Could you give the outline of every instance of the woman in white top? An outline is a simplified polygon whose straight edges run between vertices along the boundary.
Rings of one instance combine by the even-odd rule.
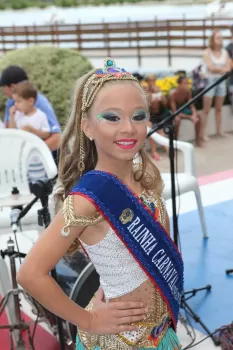
[[[208,81],[209,85],[214,83],[218,79],[226,72],[230,71],[231,67],[231,61],[229,56],[227,52],[223,47],[223,43],[222,36],[219,30],[215,30],[212,34],[209,41],[209,46],[204,52],[204,61],[206,66]],[[204,95],[203,100],[203,129],[202,136],[204,141],[208,141],[207,133],[206,131],[207,127],[207,123],[208,117],[212,103],[213,97],[215,97],[215,109],[216,117],[217,135],[221,136],[225,136],[222,130],[222,108],[226,94],[226,82],[224,81]]]

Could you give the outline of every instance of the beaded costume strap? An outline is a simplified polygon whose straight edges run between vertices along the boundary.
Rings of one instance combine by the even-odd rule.
[[[62,230],[61,234],[66,237],[70,234],[70,226],[74,226],[83,227],[92,226],[104,220],[104,219],[99,213],[99,212],[94,213],[92,216],[76,216],[73,204],[73,195],[72,197],[71,195],[66,198],[64,202],[62,211],[64,216],[65,221],[65,225]]]
[[[64,201],[62,210],[64,217],[65,225],[61,231],[62,236],[67,237],[70,233],[70,226],[85,227],[92,226],[97,224],[105,220],[99,212],[94,213],[92,216],[76,216],[73,203],[73,196],[69,195]],[[147,207],[151,210],[150,203],[156,203],[156,207],[158,208],[160,215],[160,220],[162,225],[165,226],[165,209],[162,201],[160,197],[155,190],[149,191],[144,190],[139,197]]]

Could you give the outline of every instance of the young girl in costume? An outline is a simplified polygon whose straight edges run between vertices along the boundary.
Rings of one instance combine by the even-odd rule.
[[[78,327],[76,350],[111,350],[115,349],[130,350],[140,349],[177,350],[181,347],[175,332],[177,321],[181,294],[183,289],[183,266],[181,257],[169,236],[169,221],[163,201],[161,197],[163,186],[159,171],[149,159],[144,149],[149,113],[147,98],[137,79],[123,69],[117,67],[112,59],[107,59],[103,68],[91,72],[79,79],[76,85],[73,102],[73,109],[64,132],[61,148],[59,176],[63,189],[61,196],[64,201],[63,206],[54,219],[28,254],[18,274],[18,281],[31,295],[52,312],[74,324]],[[68,298],[48,273],[66,253],[77,248],[78,244],[82,245],[100,276],[100,288],[85,310],[80,307]],[[133,163],[136,156],[141,161]]]

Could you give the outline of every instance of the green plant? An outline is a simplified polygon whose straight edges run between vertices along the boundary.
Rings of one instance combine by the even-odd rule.
[[[103,0],[90,0],[89,3],[91,5],[95,6],[99,6],[103,4]]]
[[[7,8],[7,4],[3,3],[0,3],[0,10],[3,10]]]
[[[36,7],[45,8],[45,7],[53,5],[63,7],[74,7],[82,5],[82,6],[89,5],[97,6],[102,5],[107,5],[116,4],[129,3],[129,4],[142,2],[144,0],[37,0],[0,0],[0,10],[2,10],[8,8],[12,8],[16,10],[21,9],[32,7]],[[152,1],[153,3],[153,0],[149,0],[147,1]],[[165,1],[163,0],[157,0],[160,1]]]
[[[42,9],[43,9],[49,6],[49,4],[44,2],[39,2],[38,5],[39,8]]]
[[[78,4],[77,0],[57,0],[55,3],[57,6],[66,7],[78,6]]]
[[[34,47],[12,51],[6,54],[0,58],[0,71],[10,65],[17,65],[23,67],[28,74],[30,80],[38,89],[38,90],[48,98],[52,104],[55,110],[61,125],[63,125],[69,113],[71,97],[71,93],[76,79],[87,72],[92,69],[92,66],[86,58],[76,51],[68,49],[63,49],[52,47],[45,47],[38,46]],[[4,109],[4,102],[3,95],[0,93],[0,99],[1,113]]]
[[[12,1],[11,5],[12,9],[16,9],[14,10],[20,9],[24,9],[29,7],[30,5],[30,3],[28,1],[24,0],[15,0],[13,1]]]

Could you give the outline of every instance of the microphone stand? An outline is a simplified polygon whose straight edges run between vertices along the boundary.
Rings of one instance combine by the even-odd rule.
[[[213,88],[228,78],[232,73],[232,71],[226,73],[222,76],[214,83],[208,86],[200,92],[176,111],[177,112],[172,113],[162,121],[160,122],[148,133],[147,138],[149,138],[152,134],[158,130],[163,128],[169,139],[169,158],[170,162],[171,184],[172,205],[173,221],[173,225],[174,243],[178,248],[178,238],[179,234],[176,204],[176,188],[175,179],[174,144],[174,130],[173,121],[175,117],[181,113],[184,109],[188,107],[202,97],[206,93]],[[199,323],[206,332],[212,339],[216,346],[220,345],[219,340],[214,337],[211,332],[207,327],[201,320],[199,316],[195,313],[187,303],[187,300],[196,295],[197,292],[204,290],[210,291],[212,286],[208,285],[202,288],[194,289],[184,292],[181,299],[181,308],[188,310],[189,314],[194,320],[195,322]],[[185,297],[186,295],[190,295],[186,298]],[[228,270],[232,272],[233,270]]]
[[[46,228],[48,227],[51,221],[50,215],[48,207],[48,200],[49,196],[52,192],[53,186],[55,183],[58,176],[57,174],[53,179],[46,181],[37,180],[32,186],[31,190],[34,195],[35,195],[37,199],[40,199],[42,205],[42,209],[38,210],[38,223],[40,226],[44,226]],[[59,340],[60,350],[65,350],[66,348],[64,336],[64,333],[62,321],[60,317],[56,316],[57,327]],[[51,270],[51,276],[55,279],[53,280],[57,281],[57,278],[56,267],[55,268]]]

